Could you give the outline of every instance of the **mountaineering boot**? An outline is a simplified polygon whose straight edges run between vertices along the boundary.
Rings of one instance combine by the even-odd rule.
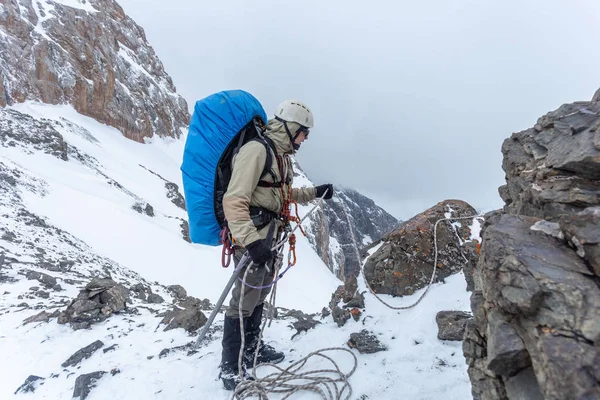
[[[236,386],[242,381],[239,375],[238,360],[241,344],[240,323],[238,318],[233,318],[225,316],[224,323],[224,331],[222,343],[222,358],[220,366],[220,370],[219,379],[221,379],[226,390],[235,390]],[[244,379],[254,379],[243,370]],[[247,323],[247,318],[245,318],[243,323]]]
[[[251,316],[247,318],[245,329],[245,339],[246,345],[244,351],[243,361],[246,368],[253,368],[254,364],[254,359],[257,346],[259,346],[258,355],[256,362],[257,365],[263,363],[271,363],[276,364],[282,361],[285,357],[284,353],[276,350],[271,346],[266,344],[261,340],[259,340],[264,303],[262,303],[255,308]]]

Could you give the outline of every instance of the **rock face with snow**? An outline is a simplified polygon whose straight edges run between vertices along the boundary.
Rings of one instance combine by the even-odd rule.
[[[596,95],[593,101],[565,105],[539,119],[535,127],[512,135],[502,146],[507,184],[499,189],[505,203],[504,212],[494,212],[487,216],[482,236],[481,257],[476,270],[475,289],[470,300],[475,320],[467,325],[463,346],[475,400],[536,399],[600,399],[600,253],[600,98]]]
[[[425,287],[429,283],[433,270],[435,255],[434,230],[436,221],[448,217],[458,218],[477,215],[473,207],[462,201],[456,200],[446,200],[414,217],[383,238],[381,247],[366,261],[364,269],[365,276],[371,287],[376,293],[400,296],[413,294],[417,290]],[[466,265],[468,270],[476,262],[477,256],[475,250],[476,242],[472,240],[469,228],[473,219],[452,219],[447,222],[439,222],[437,229],[437,246],[438,250],[437,269],[435,280],[439,281],[458,272]]]
[[[364,247],[379,239],[398,225],[398,220],[381,208],[371,199],[352,189],[340,188],[335,187],[335,195],[332,201],[324,201],[323,210],[319,209],[310,217],[311,221],[307,231],[309,241],[326,265],[341,279],[351,275],[357,276],[360,269],[360,255]]]
[[[79,112],[120,130],[126,137],[140,142],[153,135],[178,137],[189,121],[186,101],[175,93],[175,87],[152,48],[146,40],[143,29],[127,16],[114,0],[72,0],[67,2],[59,0],[16,0],[0,3],[0,97],[0,107],[29,100],[37,100],[51,104],[70,104]]]

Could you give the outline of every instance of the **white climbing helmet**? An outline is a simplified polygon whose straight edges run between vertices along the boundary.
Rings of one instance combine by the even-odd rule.
[[[313,114],[308,106],[301,102],[296,100],[286,100],[279,105],[275,113],[275,117],[276,117],[287,122],[295,122],[305,127],[310,128],[314,126]]]

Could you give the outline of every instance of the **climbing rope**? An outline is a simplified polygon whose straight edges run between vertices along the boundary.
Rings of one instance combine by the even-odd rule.
[[[423,299],[433,283],[437,269],[438,252],[437,237],[437,228],[439,223],[443,221],[470,219],[483,217],[483,215],[481,214],[463,217],[448,217],[437,220],[434,226],[434,256],[433,271],[429,282],[424,291],[414,304],[399,307],[390,305],[382,299],[376,294],[369,284],[366,278],[358,249],[358,246],[351,228],[350,220],[345,203],[342,202],[343,209],[351,232],[351,237],[357,255],[357,259],[360,266],[360,271],[363,277],[365,284],[372,295],[383,304],[389,308],[395,310],[405,310],[410,309],[418,305]],[[467,259],[459,248],[459,251],[466,262]]]
[[[341,347],[331,347],[318,350],[293,363],[286,368],[270,363],[256,364],[264,331],[269,320],[269,327],[273,317],[272,312],[275,306],[275,286],[270,299],[269,315],[263,322],[259,335],[253,359],[252,379],[246,379],[243,367],[243,356],[245,344],[245,336],[242,310],[244,290],[246,285],[242,285],[239,306],[241,345],[238,360],[238,369],[241,382],[237,386],[231,398],[241,400],[256,396],[261,400],[269,400],[268,393],[286,394],[280,399],[287,399],[297,392],[309,391],[320,395],[323,400],[348,400],[352,394],[352,388],[347,379],[357,370],[358,361],[356,355],[348,349]],[[353,358],[353,365],[350,373],[344,373],[332,357],[324,353],[333,351],[348,352]],[[302,370],[312,357],[318,357],[328,360],[334,367],[329,369]],[[256,369],[269,367],[279,370],[259,378]],[[245,282],[249,268],[245,272],[243,279]]]
[[[318,350],[295,362],[286,368],[270,363],[261,364],[253,368],[253,374],[254,380],[245,380],[237,386],[232,398],[243,399],[255,396],[262,400],[268,400],[268,393],[285,394],[281,399],[287,399],[297,392],[308,391],[318,394],[322,400],[348,400],[352,395],[352,389],[348,379],[356,371],[358,363],[357,357],[351,350],[341,347],[331,347]],[[353,357],[353,365],[350,372],[344,373],[332,357],[325,353],[330,352],[347,352]],[[325,359],[331,363],[332,367],[303,371],[302,370],[312,357]],[[278,370],[260,378],[255,374],[258,367],[268,367]]]

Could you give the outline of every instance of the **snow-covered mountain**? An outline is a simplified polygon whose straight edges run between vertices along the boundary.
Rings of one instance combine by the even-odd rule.
[[[161,136],[179,137],[189,120],[186,100],[175,93],[175,87],[146,38],[143,29],[132,20],[114,0],[18,0],[1,2],[0,10],[0,107],[30,100],[37,100],[51,104],[70,104],[79,112],[120,130],[126,137],[142,142],[144,137]]]
[[[333,273],[342,280],[347,276],[358,275],[360,268],[360,260],[363,249],[379,239],[398,225],[399,221],[377,205],[371,199],[352,189],[334,186],[335,195],[332,201],[323,202],[323,207],[315,211],[307,221],[305,230],[307,237],[313,248]],[[294,162],[295,184],[307,186],[311,186],[312,184],[298,163]]]

